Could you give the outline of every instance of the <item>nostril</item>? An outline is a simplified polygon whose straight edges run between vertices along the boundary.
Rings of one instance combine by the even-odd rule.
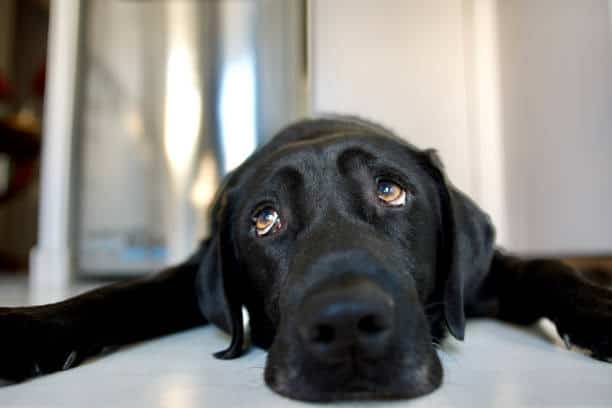
[[[300,342],[313,358],[328,362],[350,358],[352,354],[358,354],[360,358],[376,358],[389,350],[393,341],[395,330],[395,318],[394,303],[390,295],[373,283],[359,280],[357,284],[349,283],[318,290],[309,294],[300,304],[295,319]]]
[[[363,317],[359,320],[357,325],[358,329],[362,334],[371,335],[375,335],[385,331],[389,328],[387,324],[380,316],[370,314]]]
[[[333,342],[335,337],[335,331],[333,327],[329,325],[325,324],[319,324],[314,327],[313,333],[311,339],[313,342],[323,344],[328,344]]]

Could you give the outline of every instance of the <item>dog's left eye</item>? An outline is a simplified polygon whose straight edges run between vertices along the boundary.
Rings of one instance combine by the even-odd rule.
[[[260,210],[254,215],[252,219],[253,227],[257,236],[264,236],[270,233],[278,231],[281,227],[281,223],[279,214],[273,207],[267,207]]]
[[[377,197],[385,204],[391,206],[403,206],[406,201],[406,191],[401,187],[397,184],[391,181],[385,180],[377,180]]]

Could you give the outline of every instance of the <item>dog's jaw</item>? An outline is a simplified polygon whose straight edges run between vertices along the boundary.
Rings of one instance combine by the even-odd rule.
[[[419,363],[418,367],[389,367],[390,370],[397,372],[392,381],[384,382],[375,382],[360,378],[353,378],[339,387],[322,388],[313,384],[308,374],[298,370],[299,364],[287,364],[283,368],[271,362],[270,353],[266,366],[264,377],[266,383],[274,392],[291,399],[313,402],[323,402],[361,400],[388,400],[411,399],[427,395],[439,388],[442,383],[443,371],[440,361],[433,349],[426,359]],[[315,376],[321,376],[321,373],[309,373]]]
[[[269,349],[264,376],[266,384],[276,393],[292,399],[317,402],[323,402],[347,400],[375,400],[408,399],[419,397],[431,393],[442,384],[443,371],[430,334],[429,322],[424,314],[419,314],[412,319],[399,319],[411,330],[400,330],[403,336],[395,336],[388,351],[378,357],[369,357],[354,349],[353,353],[342,360],[329,361],[317,359],[305,352],[300,339],[293,336],[296,318],[282,318],[273,343]]]

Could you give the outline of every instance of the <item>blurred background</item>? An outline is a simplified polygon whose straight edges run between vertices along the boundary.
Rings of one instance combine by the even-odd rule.
[[[0,275],[28,277],[35,287],[59,287],[76,278],[117,278],[145,273],[186,257],[206,231],[206,212],[220,179],[283,126],[298,118],[324,112],[357,114],[382,123],[420,147],[438,148],[452,181],[490,213],[497,227],[500,245],[526,256],[560,256],[578,263],[609,263],[612,255],[612,0],[155,0],[0,0]]]

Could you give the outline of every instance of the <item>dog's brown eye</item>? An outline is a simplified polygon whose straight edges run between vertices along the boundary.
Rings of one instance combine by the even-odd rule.
[[[379,180],[377,183],[377,197],[383,202],[387,205],[392,206],[401,206],[405,204],[406,198],[406,191],[396,183],[386,180]]]
[[[264,236],[272,232],[276,232],[281,228],[281,224],[280,217],[278,213],[273,207],[267,207],[259,211],[258,211],[252,219],[254,229],[257,236]]]

